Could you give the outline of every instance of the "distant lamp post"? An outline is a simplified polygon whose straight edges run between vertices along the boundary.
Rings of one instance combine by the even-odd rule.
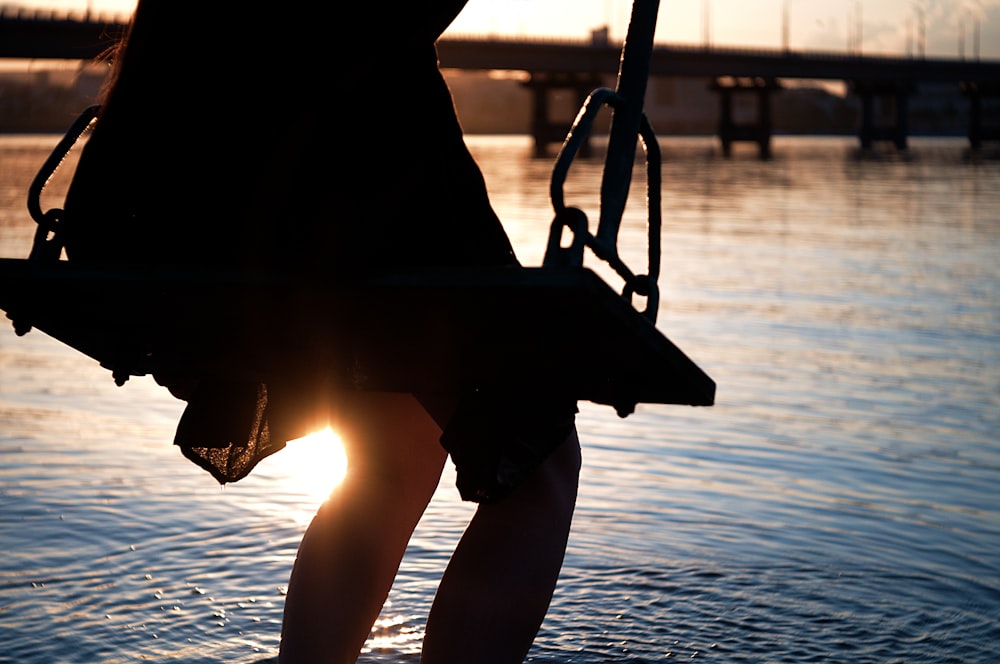
[[[959,24],[959,32],[958,36],[959,40],[958,46],[959,50],[959,58],[964,60],[966,56],[966,46],[967,18],[972,24],[972,59],[978,62],[980,55],[979,53],[980,21],[979,17],[969,13],[963,14]]]
[[[965,60],[965,15],[964,12],[959,20],[958,27],[958,56],[960,60]]]
[[[917,16],[917,28],[916,47],[918,56],[924,60],[926,53],[926,30],[925,11],[921,3],[912,3]]]
[[[974,58],[977,62],[980,58],[980,21],[978,16],[975,21],[974,28]]]
[[[790,4],[790,0],[785,0],[783,4],[782,13],[782,46],[784,51],[787,52],[790,50],[790,29],[789,24]]]
[[[862,33],[862,18],[863,10],[862,3],[858,0],[851,5],[851,11],[848,16],[848,44],[847,48],[849,54],[861,55],[863,38]]]
[[[702,20],[703,44],[706,49],[711,47],[711,15],[710,0],[703,0],[702,7]]]

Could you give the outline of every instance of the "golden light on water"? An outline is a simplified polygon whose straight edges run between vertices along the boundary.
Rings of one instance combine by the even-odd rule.
[[[371,635],[364,648],[364,653],[380,652],[403,653],[419,653],[424,635],[423,629],[412,627],[415,618],[402,615],[391,615],[385,610],[373,625]],[[391,608],[391,602],[387,602],[385,609]]]
[[[337,434],[328,427],[301,438],[289,441],[285,449],[275,456],[289,478],[311,496],[321,501],[341,482],[346,472],[348,462],[342,442]]]

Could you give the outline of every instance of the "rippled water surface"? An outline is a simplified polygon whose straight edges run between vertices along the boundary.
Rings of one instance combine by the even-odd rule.
[[[585,458],[582,489],[562,581],[530,658],[537,662],[643,662],[698,658],[721,662],[992,662],[1000,635],[1000,160],[969,156],[961,139],[914,139],[906,156],[888,152],[859,158],[852,138],[776,138],[771,161],[761,162],[749,148],[722,159],[712,138],[664,139],[664,247],[659,328],[718,382],[717,405],[707,409],[643,404],[625,420],[603,405],[581,404],[580,426]],[[116,388],[106,370],[36,331],[20,338],[0,327],[0,662],[263,662],[275,657],[285,587],[299,537],[330,483],[319,444],[300,443],[265,461],[250,478],[225,488],[181,457],[170,441],[182,405],[146,378]],[[447,557],[471,513],[447,475],[418,530],[362,662],[416,662],[426,610]],[[546,195],[552,159],[533,159],[525,137],[469,137],[500,213],[524,263],[539,263],[551,214]],[[24,205],[25,188],[57,137],[0,137],[0,256],[25,257],[34,231]],[[623,255],[641,271],[645,248],[641,177],[620,234]],[[595,217],[600,160],[574,164],[566,199]],[[63,179],[57,178],[45,207],[58,206]]]

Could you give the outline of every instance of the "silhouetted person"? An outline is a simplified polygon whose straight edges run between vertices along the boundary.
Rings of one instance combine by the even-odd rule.
[[[434,43],[466,1],[358,3],[341,12],[325,5],[262,12],[244,3],[140,0],[93,134],[85,147],[67,199],[64,235],[70,261],[208,267],[259,274],[279,273],[332,283],[421,266],[518,265],[510,243],[490,205],[482,175],[465,146],[447,87],[438,69]],[[446,570],[427,621],[424,662],[521,662],[548,608],[563,558],[576,497],[580,461],[573,400],[529,394],[528,375],[524,394],[409,394],[351,390],[317,357],[317,361],[248,379],[238,371],[194,376],[180,367],[155,378],[188,403],[175,436],[185,455],[225,482],[237,481],[287,441],[331,424],[343,439],[350,463],[346,477],[319,510],[303,539],[288,586],[280,659],[284,663],[353,662],[385,600],[410,537],[439,481],[449,451],[455,460],[462,497],[480,504]],[[272,314],[249,299],[245,314],[247,335]]]

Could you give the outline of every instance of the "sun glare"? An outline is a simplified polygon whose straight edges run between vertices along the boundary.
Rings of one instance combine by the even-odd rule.
[[[293,481],[301,483],[302,488],[315,498],[322,500],[342,481],[347,469],[347,458],[341,439],[329,427],[301,438],[289,441],[285,450],[276,455],[285,467],[288,475]]]

